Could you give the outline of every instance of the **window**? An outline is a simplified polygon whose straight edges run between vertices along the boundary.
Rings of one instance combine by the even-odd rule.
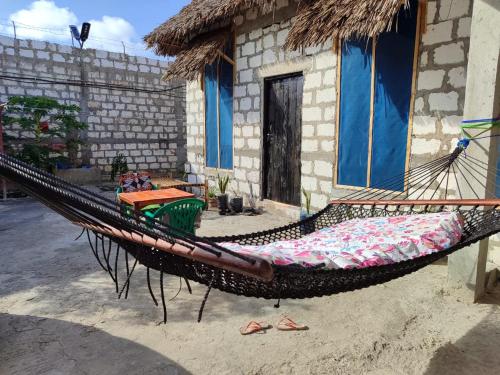
[[[234,65],[233,60],[233,49],[232,40],[230,40],[225,47],[224,52],[220,54],[212,64],[205,66],[204,84],[205,90],[205,143],[206,165],[208,167],[227,169],[233,169],[233,69]]]
[[[377,188],[401,191],[404,187],[404,173],[406,169],[411,97],[413,81],[413,71],[418,12],[418,0],[412,0],[410,9],[402,9],[396,19],[391,32],[384,33],[375,39],[344,42],[341,47],[338,146],[336,183],[340,185]]]

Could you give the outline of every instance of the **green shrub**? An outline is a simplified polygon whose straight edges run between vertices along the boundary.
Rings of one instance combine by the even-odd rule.
[[[3,118],[5,129],[14,132],[20,130],[20,137],[11,137],[7,139],[10,153],[22,160],[45,170],[53,171],[58,161],[66,163],[75,167],[77,153],[80,145],[84,143],[79,135],[81,130],[87,129],[87,125],[78,119],[80,107],[73,105],[62,104],[53,99],[45,97],[21,97],[15,96],[8,99]]]
[[[111,176],[110,174],[111,181],[114,181],[116,177],[121,175],[129,171],[127,160],[125,156],[121,153],[120,153],[115,157],[113,158],[111,168],[112,166],[111,172]]]

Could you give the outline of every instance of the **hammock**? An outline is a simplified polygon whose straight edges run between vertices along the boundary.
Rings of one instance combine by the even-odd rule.
[[[250,234],[215,237],[198,237],[188,233],[181,233],[161,223],[146,226],[142,217],[126,217],[117,203],[78,186],[69,183],[7,155],[0,154],[0,175],[16,183],[28,193],[75,224],[81,226],[100,265],[109,275],[115,284],[117,294],[128,296],[131,277],[138,263],[146,267],[148,288],[154,303],[159,305],[151,283],[150,270],[159,271],[160,286],[159,290],[165,321],[167,317],[164,283],[165,274],[179,276],[191,293],[190,280],[209,286],[200,307],[198,321],[200,319],[211,288],[238,295],[278,300],[278,308],[280,299],[320,297],[380,284],[413,272],[462,248],[500,231],[499,199],[482,199],[475,193],[475,199],[462,199],[462,189],[473,191],[473,183],[479,183],[488,173],[488,164],[464,153],[467,143],[462,141],[452,153],[383,182],[386,189],[364,189],[329,203],[323,210],[306,219],[286,226]],[[354,269],[324,269],[320,267],[280,266],[252,256],[237,253],[217,244],[223,242],[247,245],[261,245],[285,239],[297,239],[308,233],[343,222],[349,219],[440,212],[444,210],[457,210],[464,219],[463,235],[458,243],[445,250],[398,263]],[[122,280],[118,271],[120,254],[124,254],[126,276]],[[455,179],[458,199],[447,199],[452,192],[451,183]],[[403,178],[405,188],[402,192],[390,190],[391,186],[399,186]],[[458,183],[457,174],[462,176],[463,187]],[[484,186],[489,195],[494,195]]]

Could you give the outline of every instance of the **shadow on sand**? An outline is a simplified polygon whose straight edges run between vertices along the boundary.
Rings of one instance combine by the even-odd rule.
[[[113,336],[97,328],[59,320],[23,315],[0,314],[0,374],[96,374],[146,374],[189,375],[187,371],[174,362],[153,350],[129,340]]]
[[[483,375],[500,373],[500,358],[499,354],[500,346],[500,286],[497,286],[495,290],[482,299],[479,303],[491,305],[489,314],[478,324],[470,330],[461,338],[455,342],[449,342],[439,348],[434,356],[431,360],[425,374],[432,375],[452,374],[456,375],[467,374],[479,374]]]

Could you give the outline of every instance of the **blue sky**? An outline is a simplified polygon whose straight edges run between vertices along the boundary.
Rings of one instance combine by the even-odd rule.
[[[19,38],[48,40],[64,44],[71,44],[68,28],[68,24],[75,23],[79,25],[84,21],[90,21],[92,25],[89,41],[87,43],[88,47],[122,51],[121,40],[125,43],[129,54],[150,55],[142,52],[143,48],[141,41],[142,37],[158,25],[176,13],[191,0],[147,0],[143,1],[129,0],[1,0],[0,15],[0,34],[12,34],[13,30],[9,22],[13,20],[17,23],[17,33]]]

